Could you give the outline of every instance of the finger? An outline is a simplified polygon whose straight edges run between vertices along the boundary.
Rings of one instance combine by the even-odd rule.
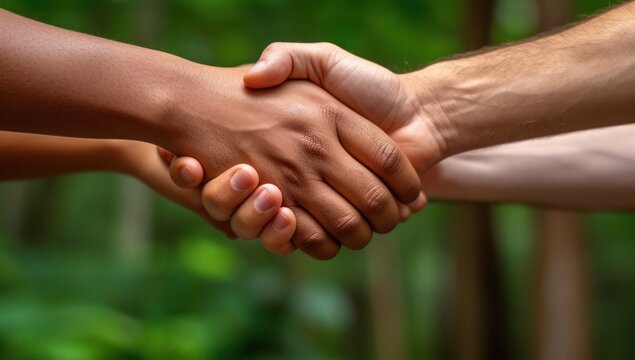
[[[383,233],[391,231],[400,221],[398,204],[389,190],[379,178],[348,154],[344,149],[340,147],[340,152],[334,151],[333,162],[327,168],[323,169],[323,176],[327,183],[356,208],[368,221],[376,232]]]
[[[242,164],[233,167],[210,181],[203,187],[202,194],[202,201],[205,208],[209,215],[214,219],[221,221],[230,220],[231,215],[239,206],[252,192],[256,187],[259,181],[258,174],[254,168],[246,164]]]
[[[400,203],[399,202],[400,222],[404,222],[408,220],[411,215],[423,209],[427,204],[427,198],[423,192],[421,192],[417,199],[413,202],[407,205]]]
[[[416,200],[421,190],[420,179],[413,166],[390,137],[375,125],[352,111],[340,112],[332,110],[336,114],[330,115],[336,117],[337,123],[338,135],[342,145],[351,155],[373,172],[386,184],[399,201],[408,204]]]
[[[399,202],[400,222],[404,222],[408,220],[411,215],[423,209],[427,204],[427,198],[423,192],[421,192],[417,199],[413,202],[407,205],[400,203]]]
[[[159,156],[159,157],[166,166],[167,167],[169,167],[172,161],[175,157],[176,156],[167,150],[161,147],[157,146],[157,152]]]
[[[296,229],[296,219],[294,214],[289,208],[283,207],[278,210],[278,211],[274,219],[263,228],[260,234],[260,238],[263,245],[268,251],[278,255],[286,255],[291,253],[297,249],[291,239]]]
[[[353,206],[332,188],[324,182],[318,181],[314,181],[305,186],[305,192],[301,195],[297,197],[298,204],[304,208],[334,238],[350,249],[360,249],[366,246],[369,242],[372,236],[372,231],[369,225],[366,221]]]
[[[420,193],[416,200],[411,203],[407,205],[411,213],[415,213],[423,209],[427,204],[427,198],[425,194],[426,193],[421,192]]]
[[[275,186],[271,184],[266,184],[259,187],[240,206],[233,214],[231,218],[231,225],[232,229],[237,236],[244,239],[254,239],[259,235],[263,227],[275,217],[282,204],[282,195],[279,189]]]
[[[399,203],[400,222],[405,222],[410,217],[411,213],[411,212],[410,208],[406,205]]]
[[[195,159],[190,157],[175,157],[170,164],[169,170],[172,181],[180,187],[185,188],[194,188],[199,186],[203,182],[204,172],[202,165]]]
[[[336,241],[318,224],[316,220],[303,209],[298,207],[293,207],[292,210],[297,221],[296,225],[296,229],[292,237],[292,242],[294,246],[314,258],[321,260],[327,260],[332,258],[339,252],[341,245],[338,241]]]

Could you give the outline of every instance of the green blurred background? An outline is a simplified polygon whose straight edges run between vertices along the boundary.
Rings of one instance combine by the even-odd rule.
[[[488,289],[488,279],[478,285],[461,276],[457,248],[462,246],[456,227],[466,226],[453,204],[433,204],[388,236],[377,237],[369,247],[359,252],[344,251],[332,262],[313,261],[302,253],[280,258],[266,252],[257,242],[228,241],[194,215],[152,193],[136,181],[108,174],[88,174],[29,182],[0,184],[0,358],[5,359],[426,359],[458,358],[465,341],[493,342],[480,347],[484,353],[472,358],[539,358],[536,318],[540,316],[534,302],[536,285],[535,210],[521,206],[498,206],[484,210],[493,240],[488,251],[495,256],[493,272],[499,281],[492,291],[497,302],[494,312],[476,322],[489,336],[462,334],[460,315],[466,313],[456,306],[462,287],[475,285]],[[112,0],[1,0],[0,6],[28,17],[70,29],[166,51],[202,63],[225,66],[254,62],[263,48],[272,41],[328,41],[398,72],[414,70],[431,61],[465,50],[466,19],[471,11],[463,0],[404,0],[390,1],[331,0],[311,1],[273,0],[174,0],[152,1]],[[635,343],[629,339],[635,332],[635,216],[628,214],[582,214],[580,223],[583,233],[583,279],[588,288],[580,301],[588,314],[589,338],[576,346],[601,359],[635,359]],[[526,37],[536,32],[538,12],[534,0],[501,0],[495,3],[491,41],[498,44]],[[614,3],[606,0],[574,0],[573,9],[578,18]]]

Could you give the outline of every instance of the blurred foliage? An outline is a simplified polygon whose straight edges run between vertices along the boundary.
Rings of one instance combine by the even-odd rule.
[[[374,351],[370,317],[367,254],[377,243],[360,252],[343,251],[335,260],[321,264],[299,253],[282,259],[266,253],[256,242],[229,242],[193,215],[161,198],[152,197],[150,260],[136,267],[122,261],[115,248],[120,208],[127,203],[120,197],[121,181],[114,175],[90,174],[48,180],[2,185],[0,201],[4,211],[0,239],[0,353],[3,359],[312,359],[370,358]],[[403,0],[329,0],[315,1],[271,0],[170,0],[159,1],[107,0],[2,0],[0,6],[26,16],[63,27],[170,52],[203,63],[224,66],[253,62],[266,45],[275,41],[329,41],[397,71],[412,70],[434,60],[460,51],[464,8],[463,1]],[[390,276],[401,279],[404,295],[404,331],[410,358],[438,358],[442,355],[444,302],[447,298],[451,267],[449,233],[452,223],[448,205],[433,204],[394,233],[400,261]],[[633,215],[589,214],[587,223],[592,280],[596,351],[604,359],[635,358],[635,344],[628,340],[635,323],[635,285],[631,277],[635,269],[635,228]],[[516,206],[500,206],[495,208],[496,232],[502,259],[511,333],[509,339],[516,358],[527,357],[529,347],[530,297],[533,216],[528,208]],[[504,43],[531,35],[536,18],[532,0],[501,0],[496,11],[494,41]],[[578,12],[585,15],[610,4],[607,0],[577,0]]]

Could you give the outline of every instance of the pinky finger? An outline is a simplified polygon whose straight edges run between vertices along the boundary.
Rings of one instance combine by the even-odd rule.
[[[406,205],[399,203],[400,222],[404,222],[408,220],[411,215],[411,209]]]
[[[411,213],[415,213],[421,210],[426,206],[428,201],[426,194],[422,192],[421,191],[416,200],[406,206],[410,209]]]
[[[297,249],[291,240],[296,228],[296,219],[294,213],[289,208],[283,207],[278,210],[278,212],[274,218],[274,219],[267,224],[260,233],[260,238],[263,245],[268,251],[278,255],[286,255],[291,253]]]
[[[408,220],[412,214],[416,213],[424,208],[427,204],[427,198],[425,193],[421,192],[418,197],[415,201],[407,205],[400,203],[398,204],[399,208],[400,218],[400,222],[404,222]]]

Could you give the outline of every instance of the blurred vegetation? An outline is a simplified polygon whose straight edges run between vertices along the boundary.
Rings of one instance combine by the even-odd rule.
[[[410,358],[441,358],[446,352],[447,336],[444,332],[451,266],[449,236],[453,224],[448,205],[433,204],[390,236],[379,238],[362,252],[343,251],[334,261],[316,262],[299,253],[282,259],[269,254],[255,242],[228,241],[195,216],[157,196],[147,198],[151,216],[138,225],[149,229],[150,246],[146,257],[134,262],[121,255],[122,210],[131,204],[122,189],[136,185],[111,174],[87,174],[48,180],[0,185],[0,205],[3,211],[0,232],[0,352],[2,359],[325,359],[371,358],[374,353],[369,273],[374,264],[367,255],[384,242],[395,242],[398,260],[387,276],[400,283],[403,300],[403,330]],[[329,41],[397,71],[413,70],[431,61],[461,51],[463,1],[405,0],[390,1],[331,0],[313,1],[271,0],[178,0],[150,1],[114,0],[2,0],[0,6],[26,16],[66,28],[167,51],[198,62],[222,66],[254,62],[265,45],[275,41]],[[602,359],[635,358],[635,344],[628,339],[635,329],[635,281],[635,217],[627,214],[587,214],[586,220],[593,301],[594,348]],[[507,339],[515,358],[529,357],[531,308],[530,303],[533,216],[530,209],[519,206],[496,206],[495,228],[502,259],[510,332]],[[501,0],[496,11],[494,42],[512,41],[531,35],[536,24],[532,0]],[[608,0],[577,0],[577,10],[582,16],[609,5]]]

